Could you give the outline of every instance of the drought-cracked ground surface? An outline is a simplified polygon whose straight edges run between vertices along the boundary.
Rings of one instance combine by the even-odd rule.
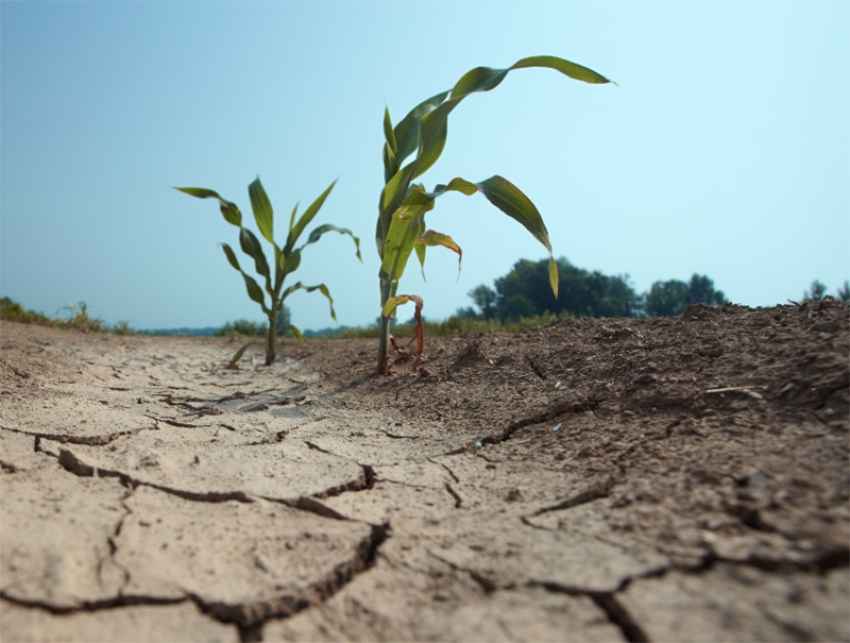
[[[681,318],[569,320],[524,333],[426,340],[426,358],[418,370],[399,362],[389,377],[374,376],[375,341],[328,340],[289,345],[274,366],[223,367],[239,344],[228,340],[87,334],[2,322],[0,365],[0,637],[4,641],[548,640],[613,641],[850,640],[850,435],[850,306],[830,302],[765,309],[692,307]]]

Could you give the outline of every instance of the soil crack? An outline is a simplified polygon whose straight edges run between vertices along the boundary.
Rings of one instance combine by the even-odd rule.
[[[351,559],[338,565],[325,576],[302,589],[289,594],[282,594],[270,600],[249,604],[231,604],[207,601],[197,594],[191,593],[187,594],[195,603],[201,611],[221,622],[234,624],[239,628],[241,641],[261,641],[262,625],[267,621],[273,619],[286,619],[308,608],[323,604],[360,574],[364,573],[373,567],[379,549],[389,536],[390,528],[389,522],[378,525],[371,525],[370,533],[359,542]]]
[[[611,623],[619,628],[625,640],[631,643],[647,643],[650,639],[635,619],[623,605],[617,600],[615,592],[597,592],[568,587],[556,583],[531,580],[526,585],[541,587],[551,592],[566,594],[572,596],[585,596],[593,600],[596,604],[607,616]]]
[[[620,629],[625,639],[631,643],[641,643],[648,642],[649,638],[637,622],[628,611],[616,598],[614,594],[610,593],[600,594],[590,595],[590,597],[607,615],[610,621]]]
[[[732,558],[720,555],[715,552],[713,547],[709,546],[709,550],[712,561],[716,561],[736,565],[748,566],[768,572],[779,572],[785,570],[795,570],[807,572],[826,573],[834,569],[850,566],[850,548],[842,545],[827,547],[811,558],[806,560],[796,560],[782,556],[774,558],[752,554],[744,559]]]
[[[580,413],[597,410],[599,404],[598,400],[592,399],[573,401],[562,401],[552,404],[542,411],[532,415],[512,421],[503,431],[483,437],[473,442],[441,455],[455,455],[475,451],[488,444],[498,444],[508,440],[518,431],[525,427],[550,421],[566,413]]]
[[[180,421],[168,418],[159,418],[148,415],[144,416],[152,420],[156,423],[162,422],[171,426],[182,428],[202,428],[209,425],[198,425],[189,423],[181,422]]]
[[[82,477],[116,477],[126,486],[131,487],[146,486],[192,501],[219,503],[232,500],[249,503],[255,500],[245,491],[200,493],[177,489],[138,480],[133,478],[125,473],[92,466],[82,461],[74,454],[66,449],[60,449],[58,460],[59,464],[69,472]],[[43,451],[52,456],[51,452]]]
[[[63,444],[77,444],[91,446],[104,446],[109,444],[115,440],[124,436],[130,436],[135,435],[143,431],[154,430],[159,430],[157,426],[139,428],[126,431],[121,431],[103,435],[85,436],[71,436],[46,433],[24,430],[13,427],[0,426],[0,430],[4,430],[36,438],[36,443],[40,439],[44,439],[54,441]],[[37,445],[35,451],[40,451]]]
[[[123,524],[127,517],[133,513],[132,509],[125,502],[135,493],[135,488],[129,485],[119,501],[125,512],[118,519],[112,529],[110,535],[107,540],[109,547],[108,562],[113,565],[121,571],[123,576],[122,586],[118,591],[119,595],[123,594],[123,590],[129,583],[131,577],[129,570],[117,561],[115,555],[118,549],[117,540],[122,530]],[[107,559],[102,559],[98,561],[97,570],[97,575],[99,580],[102,578],[103,566]]]
[[[462,499],[460,495],[454,490],[450,483],[446,482],[445,487],[449,494],[454,498],[455,502],[455,508],[461,508],[462,504]]]
[[[602,481],[556,504],[541,508],[530,514],[521,518],[523,523],[536,528],[541,528],[528,521],[532,518],[549,512],[566,510],[604,498],[609,496],[618,478],[618,475],[610,475]]]
[[[460,571],[468,574],[481,588],[485,594],[489,594],[495,591],[498,587],[496,583],[492,580],[483,575],[474,569],[462,567],[448,560],[441,557],[427,549],[427,554],[446,565],[456,572]]]
[[[455,483],[460,484],[460,480],[448,466],[443,463],[434,461],[434,459],[428,456],[427,460],[433,464],[441,466],[449,475],[453,479]]]
[[[91,601],[84,601],[74,606],[57,606],[45,601],[21,599],[8,594],[6,590],[0,590],[0,601],[6,601],[12,604],[22,607],[40,609],[52,614],[63,615],[81,612],[93,612],[103,610],[134,606],[158,606],[179,604],[187,601],[186,597],[174,598],[166,598],[153,596],[135,595],[121,595],[106,599]]]
[[[66,471],[81,477],[116,477],[126,486],[134,488],[143,485],[190,501],[220,503],[232,500],[245,503],[255,502],[255,497],[247,491],[213,492],[194,492],[165,486],[136,479],[123,472],[100,468],[85,463],[69,450],[60,448],[58,456],[37,446],[37,450],[58,458],[58,462]],[[279,502],[291,507],[336,519],[346,518],[318,501],[350,491],[359,491],[371,488],[374,484],[376,474],[370,465],[358,465],[361,469],[361,473],[356,479],[344,484],[329,488],[309,496],[300,496],[296,498],[261,497],[269,502]]]

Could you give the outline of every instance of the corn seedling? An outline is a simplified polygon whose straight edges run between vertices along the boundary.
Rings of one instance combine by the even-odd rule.
[[[264,288],[260,287],[257,281],[243,271],[232,248],[226,243],[221,244],[228,261],[233,268],[241,273],[250,299],[259,304],[268,318],[268,335],[265,349],[267,366],[274,362],[276,353],[277,316],[283,309],[285,299],[294,292],[302,289],[308,292],[319,290],[329,301],[331,317],[336,320],[332,297],[326,285],[305,286],[300,281],[283,290],[285,279],[300,266],[302,252],[305,247],[316,242],[327,232],[332,231],[350,236],[355,243],[357,259],[361,259],[358,237],[354,236],[350,230],[328,224],[320,225],[311,231],[306,242],[299,247],[295,245],[307,226],[315,217],[335,185],[335,181],[297,218],[298,204],[293,210],[290,218],[288,237],[282,249],[273,240],[273,225],[274,219],[272,205],[258,177],[248,189],[255,220],[260,233],[274,248],[273,274],[259,240],[250,230],[242,226],[242,214],[235,204],[224,199],[212,190],[201,188],[179,187],[175,189],[198,198],[213,198],[219,201],[221,213],[226,221],[240,229],[239,240],[241,249],[254,261],[255,270],[264,281]],[[264,343],[253,341],[242,346],[229,363],[233,368],[249,346]],[[300,344],[303,340],[300,329],[288,323],[283,330],[291,331]]]
[[[397,295],[398,285],[411,253],[415,250],[420,264],[423,268],[427,246],[443,246],[462,256],[461,249],[450,236],[426,229],[424,215],[434,208],[434,199],[449,191],[456,191],[468,196],[480,192],[501,211],[521,224],[550,252],[549,279],[556,298],[558,289],[558,273],[546,227],[535,205],[518,187],[499,175],[474,183],[458,177],[428,193],[422,184],[412,183],[437,161],[446,144],[448,116],[463,99],[473,93],[487,91],[496,88],[511,70],[532,67],[552,68],[573,79],[595,84],[612,82],[590,69],[554,56],[537,56],[522,59],[508,69],[475,68],[463,75],[451,90],[436,95],[419,104],[394,127],[386,108],[383,125],[385,138],[383,150],[385,181],[379,204],[379,215],[376,230],[376,241],[380,259],[381,325],[379,339],[378,373],[389,372],[390,320],[399,306],[413,300],[416,307],[415,317],[419,319],[423,301],[413,295]],[[423,344],[421,323],[416,324],[417,365]],[[413,158],[407,165],[402,165],[412,154]]]

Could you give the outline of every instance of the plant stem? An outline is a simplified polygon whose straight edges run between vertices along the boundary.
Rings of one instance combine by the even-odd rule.
[[[388,353],[390,322],[390,318],[382,318],[380,332],[378,363],[378,373],[383,375],[389,373],[389,358]]]
[[[276,336],[276,329],[275,325],[276,313],[276,307],[273,307],[269,315],[269,326],[267,342],[265,366],[271,366],[274,362],[275,358]]]
[[[391,317],[384,317],[382,313],[379,340],[379,347],[377,371],[380,374],[387,374],[389,369],[389,357],[388,353],[389,347],[389,340]],[[381,312],[386,303],[395,292],[397,285],[390,281],[381,280]]]

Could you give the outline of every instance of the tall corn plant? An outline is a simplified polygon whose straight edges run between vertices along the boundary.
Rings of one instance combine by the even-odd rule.
[[[335,185],[335,181],[297,218],[298,204],[291,213],[287,240],[282,248],[276,244],[273,238],[274,215],[271,203],[258,177],[248,188],[255,221],[262,236],[273,246],[273,273],[259,240],[250,230],[242,226],[242,214],[235,204],[224,199],[215,192],[206,188],[179,187],[175,189],[198,198],[213,198],[219,201],[221,213],[226,221],[240,229],[239,241],[242,250],[254,261],[255,269],[264,282],[264,288],[259,285],[255,279],[243,271],[231,246],[225,243],[221,244],[228,261],[234,269],[241,273],[250,299],[259,304],[268,318],[268,336],[266,340],[266,366],[274,362],[276,354],[277,314],[282,311],[285,299],[294,292],[302,289],[308,292],[319,290],[329,301],[331,317],[336,320],[332,297],[326,285],[305,286],[300,281],[283,290],[284,280],[300,266],[302,252],[305,247],[316,242],[327,232],[332,231],[350,236],[355,244],[357,258],[361,260],[359,240],[350,230],[327,224],[319,226],[312,230],[304,244],[296,247],[299,238],[317,214]],[[263,342],[249,342],[240,348],[229,364],[234,367],[248,347]],[[300,343],[303,339],[299,329],[291,324],[285,327],[293,333]]]
[[[413,181],[427,171],[440,157],[446,142],[448,116],[462,100],[473,93],[492,90],[499,85],[510,71],[523,68],[540,67],[553,69],[573,79],[595,84],[610,83],[607,78],[585,67],[554,56],[535,56],[522,59],[507,69],[475,68],[464,74],[450,91],[440,93],[419,104],[394,127],[386,108],[383,125],[385,138],[383,153],[385,184],[381,194],[376,232],[376,241],[380,260],[381,324],[378,363],[378,373],[388,373],[389,367],[390,321],[397,307],[413,300],[415,304],[417,359],[421,356],[423,339],[420,315],[423,300],[413,295],[397,295],[398,284],[414,249],[423,268],[427,246],[444,246],[462,256],[461,249],[450,236],[427,229],[424,218],[426,213],[433,209],[436,198],[449,191],[456,191],[468,196],[480,192],[501,211],[521,223],[550,253],[549,275],[551,287],[556,297],[558,292],[558,273],[546,227],[535,205],[518,187],[499,175],[474,183],[459,177],[452,179],[447,185],[439,184],[431,192]],[[402,164],[413,155],[411,162]]]

